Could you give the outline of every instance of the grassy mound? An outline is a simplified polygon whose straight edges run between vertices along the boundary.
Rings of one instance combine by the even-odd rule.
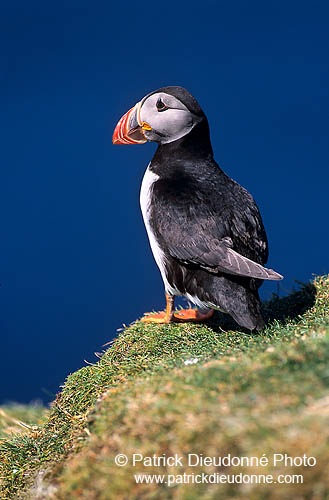
[[[315,282],[282,299],[275,297],[263,306],[270,325],[261,334],[253,335],[240,330],[226,317],[219,316],[205,325],[154,325],[137,322],[122,332],[96,364],[85,367],[69,376],[63,389],[53,404],[45,424],[24,435],[2,440],[0,455],[1,499],[21,498],[39,500],[50,498],[71,500],[146,499],[215,499],[219,498],[256,499],[326,498],[329,487],[327,458],[329,449],[329,278],[320,276]],[[279,475],[291,475],[293,483],[273,484],[191,483],[201,473],[226,475],[251,474],[272,475],[275,482]],[[261,466],[188,465],[188,453],[212,457],[268,457],[268,464]],[[148,457],[165,455],[182,457],[182,463],[159,466],[132,463],[133,453]],[[317,462],[315,466],[273,464],[273,453],[291,457],[314,456]],[[157,483],[135,482],[137,474],[161,475]],[[113,460],[117,454],[126,454],[129,462],[125,467],[118,467]]]

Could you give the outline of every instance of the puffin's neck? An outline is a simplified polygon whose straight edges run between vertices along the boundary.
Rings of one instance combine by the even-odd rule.
[[[164,165],[176,164],[177,161],[189,163],[193,160],[193,162],[203,160],[211,160],[213,157],[213,152],[210,140],[209,128],[207,120],[204,116],[202,121],[193,128],[190,133],[175,141],[165,144],[160,144],[155,153],[150,166],[151,170],[157,173],[163,169]]]

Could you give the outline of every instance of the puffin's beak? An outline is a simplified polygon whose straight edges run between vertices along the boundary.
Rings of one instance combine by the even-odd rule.
[[[147,140],[143,134],[143,130],[151,130],[151,127],[145,122],[141,123],[140,118],[140,111],[141,103],[139,102],[124,115],[122,117],[117,124],[114,131],[113,138],[113,144],[141,144],[147,142]]]

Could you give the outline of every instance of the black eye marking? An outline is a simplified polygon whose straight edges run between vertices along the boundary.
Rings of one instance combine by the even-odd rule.
[[[157,101],[156,105],[157,109],[159,112],[164,111],[167,109],[169,109],[168,106],[165,105],[162,100],[161,97],[157,100]]]

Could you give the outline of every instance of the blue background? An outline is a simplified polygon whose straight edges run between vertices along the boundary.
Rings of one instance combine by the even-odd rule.
[[[0,289],[1,311],[1,400],[27,401],[37,398],[51,399],[68,373],[84,365],[84,359],[95,361],[94,353],[116,334],[116,329],[142,315],[144,311],[164,308],[163,285],[150,251],[139,208],[139,187],[143,173],[155,149],[154,143],[141,146],[112,146],[111,139],[114,126],[123,113],[149,92],[165,85],[183,85],[196,96],[208,117],[216,159],[224,170],[253,194],[261,210],[270,243],[270,266],[286,276],[280,288],[281,295],[292,289],[294,279],[307,281],[315,274],[328,273],[328,121],[329,55],[328,1],[214,1],[197,2],[102,2],[14,2],[0,7],[1,67],[1,164],[0,197],[1,223]],[[277,286],[272,283],[263,288],[263,297],[268,299]]]

